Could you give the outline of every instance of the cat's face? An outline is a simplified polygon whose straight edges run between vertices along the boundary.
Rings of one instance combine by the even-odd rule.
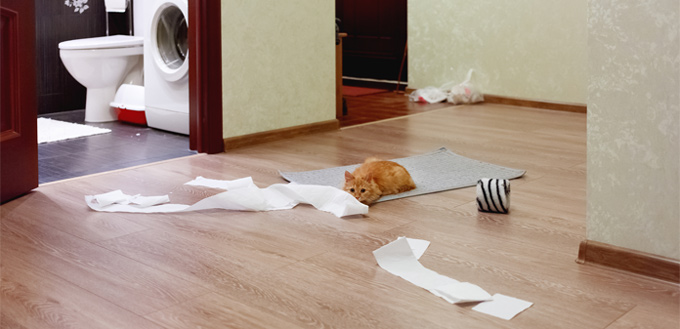
[[[351,173],[347,172],[345,174],[345,183],[342,189],[354,196],[357,200],[367,205],[369,205],[373,203],[380,198],[381,192],[378,186],[372,179],[355,178]]]

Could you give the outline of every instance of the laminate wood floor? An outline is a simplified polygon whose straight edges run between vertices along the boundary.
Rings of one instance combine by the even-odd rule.
[[[347,114],[339,119],[340,127],[346,127],[378,121],[420,113],[431,110],[450,106],[450,104],[444,103],[429,104],[410,102],[408,98],[408,94],[394,92],[389,90],[380,93],[357,96],[343,96],[347,109]]]
[[[0,207],[1,241],[1,328],[495,328],[679,328],[680,288],[676,285],[595,266],[575,264],[579,242],[585,238],[586,184],[586,116],[582,114],[493,105],[446,107],[396,119],[247,147],[216,155],[195,155],[153,164],[41,185],[33,192]],[[508,215],[477,212],[474,187],[384,202],[372,206],[368,215],[340,219],[306,205],[283,211],[261,212],[208,211],[170,214],[95,213],[86,206],[82,196],[120,189],[129,194],[159,195],[169,193],[173,202],[190,204],[219,191],[182,185],[197,176],[219,179],[233,179],[249,176],[261,187],[283,182],[277,171],[309,170],[358,163],[368,156],[395,158],[424,153],[443,146],[468,157],[528,171],[525,177],[512,181],[511,211]],[[509,321],[472,311],[472,305],[452,305],[377,266],[372,251],[400,236],[430,240],[432,244],[420,261],[425,267],[459,280],[475,283],[491,293],[500,293],[533,302],[533,306]]]

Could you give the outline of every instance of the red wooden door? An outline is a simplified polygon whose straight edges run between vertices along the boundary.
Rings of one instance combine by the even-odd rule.
[[[401,64],[405,48],[407,36],[407,0],[336,0],[336,17],[340,19],[341,32],[345,32],[349,35],[343,39],[343,75],[348,77],[367,78],[398,81]],[[406,81],[407,72],[405,66],[401,76],[401,81]]]
[[[37,111],[35,85],[35,34],[34,1],[20,0],[2,0],[0,11],[0,120],[0,202],[5,202],[24,194],[38,186]]]

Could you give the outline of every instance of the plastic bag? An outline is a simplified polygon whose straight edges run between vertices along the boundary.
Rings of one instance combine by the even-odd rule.
[[[475,86],[471,83],[471,77],[474,70],[470,69],[467,74],[466,80],[458,85],[452,87],[449,91],[447,95],[447,102],[454,104],[467,104],[476,103],[484,101],[484,97]]]
[[[453,104],[468,104],[481,102],[484,100],[483,96],[476,87],[471,84],[471,77],[474,70],[470,69],[467,74],[466,80],[459,84],[450,87],[454,82],[447,83],[438,88],[436,87],[427,87],[416,90],[409,95],[409,101],[425,103],[438,103],[445,100]]]
[[[415,102],[438,103],[446,100],[448,95],[446,91],[439,88],[433,87],[427,87],[420,89],[416,90],[409,95],[409,100]]]

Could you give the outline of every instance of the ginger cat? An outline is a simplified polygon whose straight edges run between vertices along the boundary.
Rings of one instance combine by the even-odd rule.
[[[407,170],[403,166],[391,161],[385,161],[372,157],[366,159],[364,163],[359,167],[355,169],[353,173],[345,172],[345,182],[343,189],[354,196],[357,200],[367,205],[371,204],[378,200],[381,196],[405,192],[416,188],[416,186]]]

